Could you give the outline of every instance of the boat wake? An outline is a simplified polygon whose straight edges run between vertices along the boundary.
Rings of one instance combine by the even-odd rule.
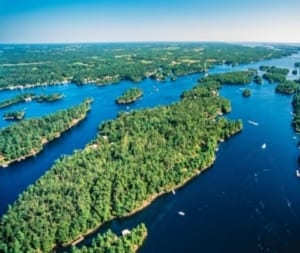
[[[258,126],[260,124],[254,121],[248,120],[248,123],[253,125]]]

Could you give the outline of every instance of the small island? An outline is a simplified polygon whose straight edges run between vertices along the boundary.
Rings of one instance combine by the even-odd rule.
[[[275,90],[275,91],[279,93],[286,94],[290,95],[296,93],[297,90],[299,86],[300,85],[295,82],[290,80],[287,80],[283,82],[279,84],[278,84]]]
[[[64,97],[64,95],[60,93],[54,93],[52,94],[48,94],[46,95],[42,94],[38,96],[37,95],[36,101],[39,102],[54,102],[60,100]]]
[[[14,162],[20,161],[37,154],[43,149],[44,145],[55,139],[60,137],[62,133],[78,124],[81,121],[87,117],[87,114],[90,108],[91,99],[86,99],[84,102],[77,106],[70,107],[69,109],[59,111],[55,113],[39,118],[24,120],[16,124],[11,125],[1,130],[0,131],[0,137],[2,141],[0,143],[0,166],[5,167]]]
[[[296,69],[292,70],[292,74],[295,75],[299,74],[298,73],[298,71],[299,70]]]
[[[6,120],[21,120],[23,119],[25,115],[25,111],[21,110],[23,111],[16,111],[6,112],[3,114],[3,118]]]
[[[249,89],[244,89],[242,92],[243,97],[250,97],[251,95],[251,90]]]
[[[121,96],[116,99],[116,103],[119,104],[129,104],[134,102],[139,99],[139,98],[143,96],[143,91],[141,89],[137,88],[132,88],[124,92]]]

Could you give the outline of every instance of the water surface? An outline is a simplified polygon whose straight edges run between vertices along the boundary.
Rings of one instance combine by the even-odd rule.
[[[124,228],[130,228],[141,222],[145,222],[149,230],[149,235],[140,253],[203,252],[216,253],[223,252],[238,253],[269,252],[296,253],[300,252],[300,180],[295,175],[298,153],[297,146],[298,138],[291,126],[292,114],[291,97],[274,93],[275,86],[264,81],[263,85],[250,84],[244,87],[251,88],[252,94],[251,98],[243,98],[241,92],[243,86],[224,86],[220,93],[232,101],[232,112],[226,116],[233,119],[241,118],[244,123],[243,131],[220,146],[215,164],[208,170],[177,191],[175,195],[170,193],[159,198],[144,210],[128,218],[112,221],[105,226],[119,232]],[[75,149],[83,148],[87,142],[95,138],[99,123],[115,118],[119,111],[166,105],[179,100],[180,94],[193,86],[200,75],[196,74],[179,78],[174,82],[158,82],[146,79],[138,84],[124,81],[117,85],[98,87],[90,85],[81,87],[73,85],[29,89],[34,92],[62,92],[67,96],[61,101],[51,104],[38,104],[34,102],[15,106],[11,109],[26,108],[26,117],[36,117],[80,103],[85,97],[93,97],[95,100],[92,106],[92,110],[86,120],[60,138],[47,145],[44,151],[35,157],[0,170],[0,214],[4,213],[7,208],[28,185],[34,183],[51,165],[62,154],[70,154]],[[222,65],[210,70],[210,74],[250,68],[257,68],[261,65],[273,65],[292,69],[295,61],[300,61],[300,54],[289,57],[233,67]],[[144,97],[129,107],[116,105],[113,100],[131,86],[141,87],[144,91]],[[18,91],[1,91],[1,98],[13,97]],[[11,124],[0,120],[1,127]],[[183,211],[185,216],[178,215],[178,211]],[[256,121],[258,125],[252,125],[249,121]],[[6,111],[1,108],[0,113]],[[294,78],[290,73],[289,78]],[[261,148],[264,143],[266,148]]]

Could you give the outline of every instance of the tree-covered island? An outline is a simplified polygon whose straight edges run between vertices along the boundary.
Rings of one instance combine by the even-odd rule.
[[[35,96],[35,94],[31,93],[26,93],[18,95],[17,95],[14,97],[1,102],[0,103],[0,108],[3,108],[11,106],[19,103],[28,102],[32,100]]]
[[[242,121],[231,121],[219,115],[230,111],[231,107],[228,100],[219,96],[218,90],[222,84],[216,81],[204,79],[193,89],[183,93],[181,101],[170,105],[136,111],[129,113],[120,113],[117,119],[105,122],[100,126],[97,138],[93,141],[83,150],[77,151],[72,155],[62,157],[32,186],[27,189],[2,217],[0,224],[0,252],[50,252],[58,246],[65,246],[70,245],[93,231],[104,223],[118,217],[129,215],[147,206],[158,196],[184,184],[193,177],[212,165],[215,159],[215,153],[218,143],[242,130]]]
[[[287,74],[289,73],[289,69],[284,68],[280,68],[273,66],[260,66],[260,70],[266,72],[263,74],[263,78],[267,80],[270,83],[275,83],[284,82],[286,79]]]
[[[21,120],[23,119],[25,115],[25,111],[21,110],[23,111],[14,111],[6,112],[3,114],[3,118],[6,120]]]
[[[287,80],[283,82],[278,84],[275,89],[276,92],[286,94],[290,94],[288,95],[296,93],[297,89],[298,91],[299,85],[299,84],[295,82],[290,80]]]
[[[220,74],[215,74],[209,75],[202,80],[207,81],[215,81],[225,85],[242,85],[249,84],[252,80],[254,76],[255,73],[252,71],[247,70],[249,71],[239,71],[231,72]]]
[[[51,94],[42,94],[35,97],[35,100],[38,102],[54,102],[60,100],[64,97],[64,95],[60,93],[55,93]]]
[[[54,102],[63,98],[64,95],[60,93],[56,93],[44,95],[45,94],[38,95],[34,93],[24,93],[22,94],[16,95],[15,97],[8,99],[4,101],[0,102],[0,108],[3,108],[11,106],[16,104],[34,101],[41,102]]]
[[[116,99],[116,103],[119,104],[129,104],[134,102],[143,96],[143,92],[142,89],[138,88],[131,88],[127,90],[121,95],[121,96]]]
[[[0,130],[0,166],[5,167],[11,163],[16,161],[20,161],[28,157],[33,156],[40,152],[43,148],[43,146],[54,139],[58,138],[62,133],[76,125],[86,117],[88,112],[90,109],[90,104],[92,100],[86,99],[84,102],[77,106],[72,107],[68,109],[59,111],[55,113],[39,118],[24,120],[16,124],[11,125],[5,128]]]
[[[249,89],[244,89],[242,92],[243,97],[250,97],[251,95],[251,90]]]

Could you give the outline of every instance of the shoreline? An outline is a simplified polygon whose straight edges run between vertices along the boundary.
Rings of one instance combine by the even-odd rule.
[[[124,101],[124,100],[119,101],[117,98],[116,103],[116,104],[121,105],[131,104],[135,102],[143,96],[143,93],[139,94],[128,101]]]
[[[34,150],[28,154],[14,159],[6,162],[4,163],[0,163],[0,167],[2,168],[6,168],[11,164],[17,162],[19,162],[25,160],[30,157],[34,156],[41,152],[44,148],[44,146],[51,142],[52,141],[59,138],[62,134],[78,124],[87,117],[89,110],[88,110],[86,114],[79,118],[73,120],[71,123],[65,130],[61,132],[56,134],[54,138],[50,140],[46,140],[46,139],[42,137],[41,139],[41,143],[42,145],[40,149],[36,150]]]
[[[92,228],[81,234],[76,237],[76,239],[58,246],[59,247],[57,248],[66,249],[71,246],[75,246],[79,243],[86,239],[87,236],[91,235],[97,231],[101,226],[105,224],[105,223],[117,218],[127,218],[142,210],[148,206],[153,202],[159,197],[165,194],[170,193],[174,190],[176,190],[182,187],[191,180],[202,173],[204,171],[210,168],[211,168],[215,161],[216,157],[215,155],[213,159],[210,163],[206,168],[196,170],[191,176],[187,178],[182,182],[174,186],[170,186],[163,190],[162,192],[151,195],[148,199],[143,201],[140,206],[137,207],[128,213],[121,217],[113,217],[109,220],[96,226],[96,227]],[[57,246],[53,248],[55,250]]]
[[[79,243],[85,240],[87,236],[91,235],[94,233],[96,233],[99,228],[107,222],[109,222],[117,218],[127,218],[142,210],[148,206],[153,202],[159,197],[165,194],[170,193],[174,190],[175,190],[179,189],[185,185],[190,181],[195,178],[203,172],[207,170],[212,167],[216,159],[216,150],[214,154],[214,155],[209,163],[205,168],[196,170],[189,176],[181,182],[176,185],[170,186],[166,186],[166,189],[164,189],[160,192],[149,196],[146,200],[142,201],[140,205],[128,213],[121,217],[111,217],[111,219],[100,224],[93,228],[89,229],[84,233],[79,234],[74,240],[68,242],[61,245],[58,245],[54,246],[53,250],[59,248],[63,250],[69,248],[67,247],[75,246]],[[229,138],[230,138],[239,133],[243,130],[241,129],[232,134]],[[216,146],[217,149],[219,145],[219,144],[225,141],[221,138]]]
[[[81,84],[77,84],[69,80],[60,81],[48,83],[39,83],[31,84],[19,85],[3,87],[0,88],[0,92],[2,91],[21,90],[35,88],[41,87],[70,85],[72,84],[78,86],[84,85],[88,85],[101,86],[118,84],[123,81],[128,81],[128,79],[124,78],[111,82],[107,82],[99,83],[98,80],[89,80]],[[194,71],[196,72],[191,72],[184,74],[174,76],[177,78],[195,74],[203,74],[207,72],[201,71]],[[144,79],[149,78],[150,78],[150,75],[146,75],[142,77],[141,76],[141,80],[137,82],[130,80],[133,83],[138,83]],[[159,82],[165,81],[158,78],[157,79],[153,79]],[[212,68],[214,67],[216,66],[212,66]]]

